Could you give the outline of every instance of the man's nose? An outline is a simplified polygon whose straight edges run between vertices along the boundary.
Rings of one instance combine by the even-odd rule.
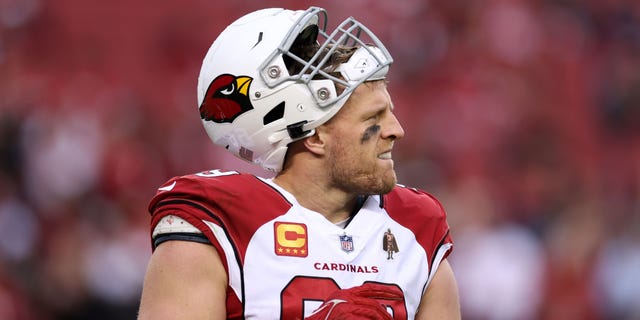
[[[402,126],[396,117],[393,113],[390,113],[387,125],[385,127],[386,129],[384,133],[384,137],[387,138],[394,140],[403,138],[405,133],[403,128]]]

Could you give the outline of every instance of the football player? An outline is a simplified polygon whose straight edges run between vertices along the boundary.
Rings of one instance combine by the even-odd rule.
[[[327,13],[323,8],[313,7],[306,10],[264,9],[245,15],[227,27],[213,43],[204,59],[198,81],[198,108],[205,130],[215,144],[274,173],[273,179],[232,171],[212,170],[170,179],[160,187],[150,204],[153,252],[145,279],[138,318],[144,319],[460,319],[456,280],[447,259],[453,245],[444,209],[433,195],[397,184],[392,155],[394,144],[405,133],[395,114],[385,79],[393,58],[372,31],[352,17],[345,20],[332,31],[327,31]]]

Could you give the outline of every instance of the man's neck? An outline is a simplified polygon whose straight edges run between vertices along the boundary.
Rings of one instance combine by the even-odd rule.
[[[336,223],[349,218],[357,201],[357,195],[347,193],[339,189],[330,187],[326,180],[327,176],[320,176],[314,175],[309,169],[302,172],[294,173],[290,171],[284,172],[276,176],[272,181],[293,195],[301,206],[324,215],[329,221]]]

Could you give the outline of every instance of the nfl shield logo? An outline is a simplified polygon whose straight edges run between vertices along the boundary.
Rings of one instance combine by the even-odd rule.
[[[354,247],[352,236],[349,236],[345,234],[340,236],[339,237],[341,245],[341,249],[346,252],[349,253],[353,251]]]

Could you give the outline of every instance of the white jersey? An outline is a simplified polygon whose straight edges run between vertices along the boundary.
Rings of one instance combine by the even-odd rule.
[[[152,217],[152,230],[157,227],[164,231],[155,233],[154,246],[165,240],[177,239],[210,242],[217,250],[227,269],[230,293],[227,300],[227,311],[229,319],[301,319],[310,314],[332,291],[349,288],[371,282],[401,288],[405,299],[386,306],[396,319],[413,319],[422,296],[440,263],[449,253],[453,246],[443,208],[433,197],[419,190],[397,186],[391,193],[381,196],[368,196],[350,222],[343,228],[332,223],[320,214],[300,206],[292,195],[269,180],[234,172],[214,171],[171,179],[158,192],[149,206]],[[190,229],[166,228],[168,221],[173,222],[173,217],[187,222],[194,232],[184,232]]]

